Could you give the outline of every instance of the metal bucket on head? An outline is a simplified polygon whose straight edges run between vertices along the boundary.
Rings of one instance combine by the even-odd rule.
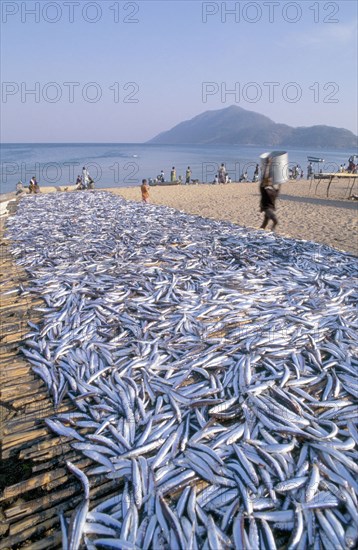
[[[279,185],[289,180],[288,173],[289,168],[288,163],[288,153],[284,151],[274,151],[270,153],[268,152],[260,155],[261,163],[261,172],[263,175],[266,165],[267,159],[270,158],[271,160],[270,172],[270,176],[274,185]]]

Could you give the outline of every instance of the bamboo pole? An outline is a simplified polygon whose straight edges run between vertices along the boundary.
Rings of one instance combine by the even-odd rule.
[[[25,542],[37,550],[60,547],[61,541],[58,513],[59,509],[64,510],[68,516],[82,499],[82,491],[78,480],[72,476],[65,466],[65,461],[69,459],[85,471],[93,462],[87,458],[76,460],[77,454],[71,447],[69,438],[58,436],[49,431],[42,420],[55,414],[73,410],[73,404],[67,398],[56,411],[42,380],[32,372],[31,368],[25,357],[19,353],[19,346],[23,341],[24,337],[31,329],[26,322],[30,319],[40,325],[43,313],[34,308],[47,306],[41,298],[21,289],[20,284],[26,286],[27,278],[26,271],[14,264],[7,241],[0,240],[0,276],[5,284],[2,288],[15,292],[0,295],[0,315],[2,320],[0,327],[0,380],[4,415],[3,446],[3,459],[12,457],[15,464],[24,460],[32,462],[32,472],[30,477],[5,488],[0,499],[5,518],[2,522],[1,532],[6,534],[0,544],[1,549],[12,548]],[[91,479],[91,506],[119,491],[120,483],[116,480],[107,480],[103,475]],[[35,497],[37,488],[41,490],[40,496]],[[24,502],[23,495],[28,499]]]
[[[62,477],[66,472],[66,468],[60,468],[60,469],[35,476],[27,480],[18,483],[9,487],[5,487],[3,494],[0,499],[0,502],[20,495],[37,488],[41,487],[59,477]]]
[[[79,484],[66,486],[66,488],[33,500],[14,505],[6,510],[4,512],[7,519],[13,520],[17,521],[17,520],[26,516],[30,516],[29,520],[32,521],[33,516],[36,512],[51,509],[51,505],[57,504],[64,500],[67,500],[80,491],[81,489]],[[26,520],[24,527],[16,526],[19,524],[14,524],[10,526],[10,534],[16,534],[19,529],[26,528]]]

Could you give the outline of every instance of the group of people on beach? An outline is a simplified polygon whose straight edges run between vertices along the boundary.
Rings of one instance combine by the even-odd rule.
[[[218,174],[215,175],[214,179],[213,184],[222,184],[231,183],[231,179],[228,174],[224,163],[222,163],[219,169]]]
[[[38,193],[40,192],[40,188],[39,184],[38,184],[35,176],[33,176],[30,180],[29,186],[28,189],[29,189],[29,193]],[[15,190],[16,195],[22,195],[22,193],[25,193],[26,185],[25,187],[21,180],[19,181],[18,181],[16,185]]]
[[[192,179],[192,171],[189,165],[187,168],[185,174],[185,180],[184,182],[181,175],[177,176],[176,168],[173,166],[170,172],[170,180],[166,183],[175,183],[182,184],[199,183],[199,179]],[[232,183],[232,179],[227,171],[225,164],[221,163],[219,170],[215,175],[212,184],[227,184]],[[258,183],[262,174],[262,169],[260,169],[259,164],[256,164],[252,178],[249,177],[247,168],[244,169],[237,182],[247,182]],[[288,168],[288,178],[291,180],[298,180],[304,178],[304,171],[298,164],[293,167]],[[149,185],[155,185],[159,183],[165,183],[166,181],[164,170],[161,170],[160,174],[154,179],[150,178],[148,179]],[[308,166],[307,173],[307,179],[311,179],[313,172],[312,163]]]
[[[217,174],[216,174],[212,183],[215,184],[228,184],[233,182],[227,171],[224,163],[222,163]],[[239,183],[252,181],[254,183],[258,182],[260,178],[260,169],[259,164],[256,164],[252,179],[249,178],[247,168],[242,172],[239,178]],[[298,164],[292,168],[289,168],[288,173],[289,180],[290,179],[296,180],[305,178],[303,170]],[[170,183],[183,183],[180,175],[177,179],[175,166],[174,168],[173,166],[170,175]],[[198,183],[198,180],[192,180],[191,177],[192,173],[189,165],[185,177],[185,184],[194,183]],[[165,181],[164,171],[162,170],[160,175],[158,175],[154,183],[160,182],[164,183]],[[150,180],[150,185],[154,180]]]
[[[232,183],[231,179],[226,171],[224,163],[222,164],[218,174],[216,174],[214,179],[213,184],[219,184]],[[289,179],[293,179],[296,180],[304,177],[304,173],[302,169],[298,164],[288,170]],[[251,182],[255,183],[258,182],[260,178],[260,171],[259,164],[256,165]],[[239,178],[239,183],[244,182],[250,182],[247,169],[245,169],[242,173]]]
[[[188,166],[185,172],[185,180],[184,182],[181,175],[177,176],[176,169],[174,165],[170,172],[170,183],[186,184],[187,185],[192,183],[194,184],[199,183],[199,179],[192,179],[192,171],[190,166]],[[225,164],[222,163],[217,174],[215,175],[214,179],[213,184],[217,184],[221,183],[223,184],[233,182],[226,170]],[[153,184],[162,183],[166,183],[165,174],[162,169],[160,173],[154,180],[149,177],[149,185]],[[239,181],[248,181],[243,179]],[[247,178],[247,171],[246,176]],[[258,164],[257,167],[258,170]]]
[[[182,179],[180,175],[178,179],[177,180],[176,170],[175,166],[173,166],[170,172],[170,183],[174,183],[178,182],[182,183]],[[160,174],[153,180],[151,180],[151,182],[156,183],[163,183],[167,180],[165,180],[165,175],[164,170],[161,170]]]
[[[76,182],[76,190],[83,190],[87,189],[89,190],[94,189],[94,181],[91,177],[88,170],[84,166],[82,170],[82,175],[78,175]],[[29,194],[38,194],[40,191],[40,187],[35,176],[33,176],[30,181],[28,186]],[[23,184],[21,180],[16,184],[16,195],[19,195],[25,192],[26,187]],[[66,186],[65,191],[69,190]]]
[[[35,176],[33,176],[30,180],[28,188],[30,194],[36,194],[40,192],[40,188]],[[19,195],[25,192],[25,188],[21,180],[16,184],[16,195]]]
[[[181,184],[183,183],[181,174],[177,177],[176,169],[174,165],[170,172],[170,183],[177,183]],[[148,183],[155,183],[153,184],[161,183],[165,183],[165,174],[163,169],[160,173],[154,180],[150,179]],[[191,182],[195,183],[199,180],[192,180],[191,179],[192,172],[190,166],[188,166],[185,173],[185,184],[190,184]]]
[[[40,188],[35,176],[33,176],[30,181],[29,186],[29,191],[30,195],[32,193],[36,194],[40,192]]]
[[[289,179],[294,180],[303,179],[304,177],[304,171],[298,164],[292,168],[289,168]]]
[[[84,166],[82,170],[82,175],[78,175],[77,177],[76,184],[76,190],[87,190],[94,189],[94,181],[91,177],[88,170],[87,170],[85,166]]]

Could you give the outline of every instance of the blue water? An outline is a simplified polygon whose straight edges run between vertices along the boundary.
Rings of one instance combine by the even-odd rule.
[[[246,169],[250,180],[261,153],[266,152],[264,147],[215,145],[198,146],[138,144],[108,144],[1,144],[0,149],[0,193],[12,192],[20,179],[26,185],[34,174],[41,186],[73,185],[85,165],[95,182],[97,188],[112,187],[135,186],[144,178],[155,178],[163,168],[167,180],[169,177],[171,167],[175,165],[177,175],[185,179],[185,170],[189,164],[192,171],[192,178],[207,182],[212,182],[220,164],[224,162],[229,175],[235,182]],[[315,156],[326,160],[320,167],[325,172],[337,171],[341,164],[348,163],[348,158],[357,151],[331,151],[279,148],[288,152],[290,166],[299,165],[303,168],[306,177],[307,155]]]

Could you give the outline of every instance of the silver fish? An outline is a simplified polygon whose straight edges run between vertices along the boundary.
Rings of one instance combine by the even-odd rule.
[[[119,492],[88,510],[90,489],[86,475],[73,470],[83,484],[84,499],[72,517],[69,532],[64,522],[64,545],[78,547],[84,533],[86,547],[139,548],[264,548],[285,547],[300,550],[310,547],[353,547],[357,540],[351,526],[358,526],[357,442],[358,432],[355,416],[358,395],[357,376],[357,258],[327,247],[268,234],[224,222],[192,216],[166,207],[129,202],[105,192],[26,196],[6,223],[15,261],[26,269],[30,279],[18,292],[43,299],[41,323],[31,323],[22,351],[58,406],[67,395],[77,411],[71,416],[61,413],[46,421],[49,429],[72,441],[73,448],[95,461],[86,474],[121,480]]]

